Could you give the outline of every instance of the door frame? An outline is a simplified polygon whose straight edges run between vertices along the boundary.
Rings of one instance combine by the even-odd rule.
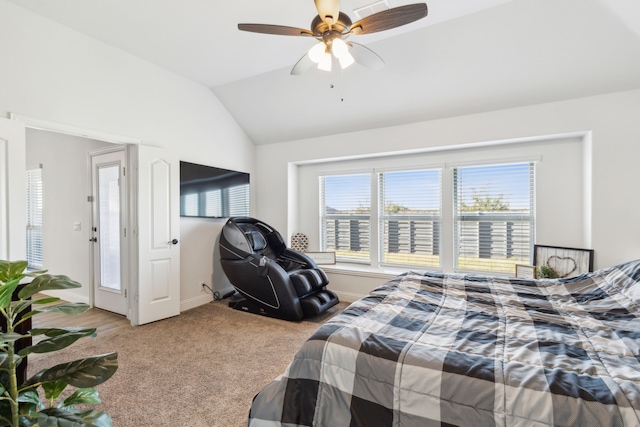
[[[131,273],[131,254],[134,249],[134,243],[135,237],[132,231],[132,210],[130,207],[133,200],[129,195],[132,188],[130,181],[131,171],[129,167],[131,153],[130,146],[126,144],[122,144],[97,150],[90,151],[88,154],[88,169],[90,194],[95,198],[94,189],[94,181],[93,158],[96,156],[124,151],[125,161],[123,165],[126,168],[125,209],[120,215],[123,220],[127,238],[121,246],[121,266],[123,273],[121,279],[123,283],[122,289],[125,293],[126,297],[126,317],[131,320],[133,318],[132,313],[132,307],[130,295],[134,295],[131,291],[131,278],[135,276]],[[95,264],[95,256],[97,249],[97,245],[91,245],[91,261],[90,269],[91,285],[89,291],[89,304],[94,308],[96,299]],[[91,205],[91,228],[95,227],[95,200]]]
[[[127,169],[131,171],[130,178],[135,176],[135,156],[131,155],[132,147],[142,145],[142,140],[127,136],[74,126],[22,114],[10,113],[9,118],[21,123],[24,127],[47,131],[61,133],[84,138],[93,139],[122,146],[124,145],[127,152]],[[137,202],[138,196],[137,179],[128,179],[127,214],[131,231],[131,238],[127,240],[127,251],[130,256],[127,281],[129,285],[129,296],[134,295],[134,288],[138,282],[138,257],[137,236],[133,233],[137,219]],[[132,325],[137,325],[138,311],[137,304],[129,297],[128,302],[128,318]],[[90,305],[93,305],[94,298],[93,289],[93,283],[90,284],[89,291]],[[93,264],[90,268],[91,277],[93,277]],[[113,147],[114,150],[123,149],[120,147]],[[89,163],[88,171],[91,173],[90,161]]]
[[[26,200],[26,155],[24,148],[26,131],[23,123],[17,123],[9,119],[3,118],[0,128],[0,187],[0,259],[26,259],[26,241],[25,237],[26,223],[26,203],[19,203]],[[23,194],[22,199],[18,194]]]

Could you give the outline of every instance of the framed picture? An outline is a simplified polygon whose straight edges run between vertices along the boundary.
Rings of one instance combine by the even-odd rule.
[[[325,265],[336,264],[336,259],[335,252],[305,252],[305,254],[309,256],[316,264],[321,265]]]
[[[535,266],[525,265],[516,265],[516,277],[518,278],[529,279],[536,279],[536,268]]]
[[[569,278],[593,271],[593,256],[594,250],[590,249],[585,249],[561,247],[538,245],[534,245],[534,266],[537,268],[550,268],[558,278]]]

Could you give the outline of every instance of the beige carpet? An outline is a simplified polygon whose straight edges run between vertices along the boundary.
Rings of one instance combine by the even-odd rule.
[[[205,427],[218,426],[223,427],[246,426],[248,413],[253,396],[266,384],[285,370],[297,348],[325,321],[345,308],[347,304],[341,303],[320,317],[300,322],[289,322],[232,310],[223,302],[214,302],[185,312],[177,317],[138,327],[121,328],[92,339],[85,339],[60,352],[29,357],[29,376],[38,370],[83,357],[115,351],[119,353],[119,369],[111,379],[98,387],[103,403],[100,408],[109,413],[117,427]]]

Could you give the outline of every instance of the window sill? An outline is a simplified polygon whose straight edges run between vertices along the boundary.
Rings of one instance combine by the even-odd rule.
[[[408,267],[404,268],[398,267],[385,267],[375,268],[367,265],[363,265],[344,263],[337,263],[330,265],[319,265],[319,267],[327,273],[332,274],[337,274],[372,278],[391,279],[408,271],[419,271],[421,269]]]
[[[319,267],[327,273],[361,277],[391,279],[399,275],[410,271],[415,272],[433,271],[441,272],[443,271],[435,268],[424,268],[407,266],[406,268],[398,267],[385,267],[375,268],[367,265],[363,265],[346,263],[338,263],[329,265],[319,265]],[[506,278],[515,277],[507,273],[492,272],[483,272],[467,270],[456,270],[453,274],[459,274],[477,276],[488,276]]]

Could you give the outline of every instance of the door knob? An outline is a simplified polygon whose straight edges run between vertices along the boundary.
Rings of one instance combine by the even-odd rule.
[[[173,240],[168,243],[170,243],[174,245],[175,245],[179,242],[178,239],[173,239]]]

